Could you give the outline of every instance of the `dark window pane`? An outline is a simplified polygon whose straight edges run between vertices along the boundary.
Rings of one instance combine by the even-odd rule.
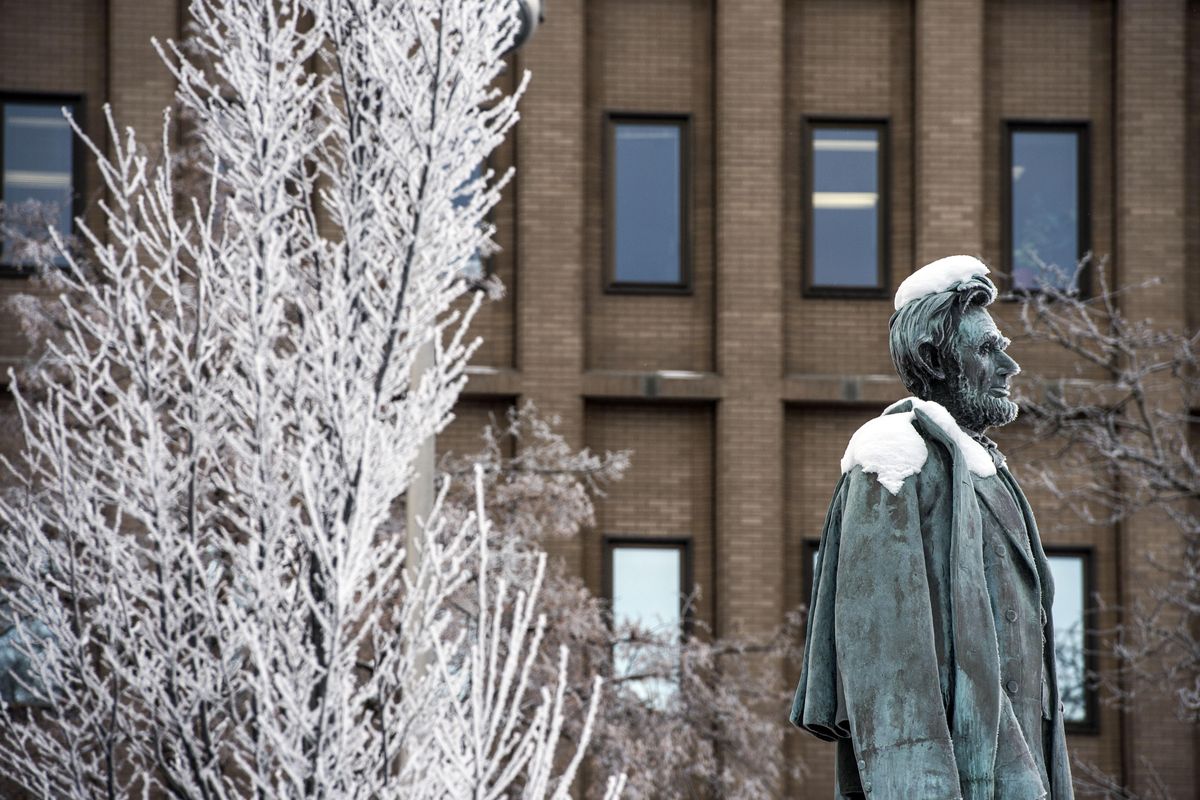
[[[611,552],[612,615],[615,629],[634,628],[648,634],[652,640],[635,643],[619,643],[614,649],[614,672],[621,677],[655,672],[658,676],[631,682],[632,690],[649,703],[660,703],[670,700],[677,688],[676,682],[661,675],[673,672],[678,661],[678,644],[682,626],[681,591],[682,548],[674,546],[614,546]]]
[[[1013,131],[1011,135],[1012,168],[1011,249],[1014,288],[1037,289],[1040,279],[1054,286],[1076,288],[1074,272],[1081,253],[1079,237],[1079,133],[1072,131]]]
[[[3,107],[3,153],[0,162],[3,166],[3,200],[11,219],[30,221],[38,230],[22,231],[22,235],[35,239],[44,239],[46,225],[52,226],[65,236],[71,232],[72,201],[73,195],[72,177],[73,173],[72,132],[62,113],[61,103],[5,103]],[[10,262],[13,243],[5,240],[1,259]]]
[[[880,209],[879,165],[880,132],[876,129],[818,127],[813,129],[811,158],[812,186],[810,232],[812,247],[811,281],[814,286],[845,287],[874,287],[879,285]]]
[[[1084,559],[1080,556],[1059,556],[1049,555],[1048,559],[1055,587],[1053,610],[1055,659],[1060,696],[1064,709],[1064,722],[1087,722],[1085,638],[1085,616],[1086,589],[1084,583]]]
[[[620,283],[679,284],[682,280],[681,222],[682,218],[681,175],[682,127],[670,124],[641,124],[619,123],[615,125],[614,222],[614,279]]]

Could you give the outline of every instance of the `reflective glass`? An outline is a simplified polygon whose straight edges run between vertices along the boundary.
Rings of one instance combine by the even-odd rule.
[[[29,218],[41,229],[22,232],[33,239],[43,238],[44,225],[49,224],[65,235],[71,232],[73,190],[72,181],[73,169],[72,132],[61,110],[61,103],[12,103],[3,105],[3,184],[2,197],[9,214],[14,215],[14,206],[32,202],[38,207],[38,211],[16,216],[17,220]],[[12,260],[13,243],[5,240],[0,258],[7,263]]]
[[[812,239],[811,281],[814,286],[871,288],[879,285],[880,210],[879,163],[880,132],[876,129],[817,127],[813,129],[811,154],[812,184],[810,235]]]
[[[676,285],[682,282],[682,245],[681,241],[682,203],[681,186],[682,126],[669,124],[615,123],[613,194],[614,232],[614,280],[619,283],[660,284]]]
[[[484,167],[482,163],[476,165],[473,169],[470,176],[460,188],[461,192],[451,199],[455,209],[467,208],[474,198],[473,193],[468,189],[483,176]],[[461,275],[470,280],[481,280],[485,275],[483,259],[480,251],[476,248],[461,268]]]
[[[1076,288],[1076,264],[1081,255],[1079,233],[1079,133],[1072,131],[1024,131],[1012,131],[1011,255],[1013,286],[1018,289],[1038,289],[1041,281],[1063,288]]]
[[[647,672],[663,673],[673,671],[678,662],[678,644],[682,628],[681,585],[682,550],[678,547],[632,546],[615,546],[611,552],[612,608],[614,627],[619,633],[622,628],[635,628],[656,638],[658,642],[621,642],[614,649],[614,671],[617,676],[631,676]],[[672,697],[678,686],[674,680],[656,677],[631,682],[634,691],[649,703],[664,703]]]
[[[1063,556],[1049,555],[1048,559],[1055,587],[1053,610],[1055,657],[1060,696],[1064,709],[1064,720],[1068,722],[1085,722],[1087,717],[1086,686],[1085,620],[1084,613],[1086,600],[1084,580],[1084,560],[1082,556]]]

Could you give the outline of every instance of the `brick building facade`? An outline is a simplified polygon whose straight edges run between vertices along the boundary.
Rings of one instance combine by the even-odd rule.
[[[606,583],[606,536],[689,542],[690,574],[702,592],[697,612],[720,632],[766,633],[806,599],[805,564],[820,528],[844,445],[855,428],[903,393],[888,358],[886,336],[891,292],[914,267],[951,252],[977,254],[992,265],[1008,264],[1011,139],[1015,124],[1064,126],[1081,133],[1079,215],[1088,221],[1085,242],[1120,283],[1159,275],[1163,282],[1131,302],[1129,312],[1168,325],[1196,327],[1200,280],[1186,268],[1200,258],[1200,1],[1185,0],[552,0],[545,25],[516,61],[534,74],[518,129],[495,159],[519,170],[495,216],[501,248],[490,267],[507,286],[506,297],[484,309],[475,329],[487,339],[445,447],[464,446],[486,416],[526,397],[562,419],[562,430],[575,445],[634,451],[632,470],[599,505],[597,529],[556,551],[599,592]],[[183,11],[175,0],[0,0],[0,100],[64,98],[80,101],[85,129],[102,134],[102,104],[111,103],[121,123],[152,131],[173,89],[148,40],[179,37]],[[681,121],[682,278],[677,286],[628,290],[612,280],[613,208],[613,117]],[[879,130],[884,179],[876,187],[881,275],[870,291],[816,292],[809,272],[813,126],[866,123]],[[1122,713],[1099,705],[1069,742],[1074,754],[1143,789],[1150,761],[1179,798],[1197,796],[1200,738],[1163,701]],[[1110,603],[1127,602],[1154,577],[1139,554],[1172,545],[1172,527],[1150,518],[1115,528],[1083,527],[1030,484],[1048,548],[1083,555],[1093,590]],[[782,797],[830,797],[832,749],[797,736],[780,758],[802,758],[809,767],[803,785],[780,788]],[[1067,367],[1055,353],[1013,350],[1028,371],[1052,374]],[[12,317],[0,322],[0,358],[14,363],[25,351]],[[75,190],[93,200],[99,176],[87,165]],[[0,296],[24,290],[23,278],[0,277]],[[1012,305],[997,304],[997,321],[1015,328]],[[781,686],[794,683],[799,665],[779,665]]]

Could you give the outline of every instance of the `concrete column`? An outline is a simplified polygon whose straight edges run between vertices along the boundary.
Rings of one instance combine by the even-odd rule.
[[[1186,33],[1187,5],[1183,0],[1143,0],[1117,3],[1116,112],[1117,282],[1134,285],[1155,276],[1163,283],[1128,295],[1124,311],[1133,319],[1151,319],[1159,326],[1181,328],[1186,324],[1185,259],[1186,248],[1185,193],[1196,189],[1186,182],[1187,110],[1185,98],[1187,69]],[[1174,712],[1177,702],[1156,686],[1145,687],[1126,719],[1126,781],[1137,793],[1149,792],[1151,768],[1157,771],[1175,797],[1192,796],[1200,778],[1196,760],[1197,737],[1195,728],[1177,721]],[[1146,552],[1155,552],[1167,564],[1182,545],[1179,529],[1161,514],[1145,513],[1123,525],[1120,564],[1126,606],[1162,582],[1161,573],[1146,562]],[[1178,398],[1163,397],[1168,406]]]
[[[984,0],[918,0],[916,5],[915,38],[916,65],[915,70],[915,219],[916,267],[942,256],[959,253],[978,255],[983,254],[984,146]]]
[[[518,69],[529,69],[534,76],[520,105],[521,120],[516,129],[517,175],[511,191],[516,191],[518,231],[516,250],[516,364],[521,373],[522,399],[532,399],[543,412],[560,416],[561,430],[572,447],[583,447],[583,406],[580,389],[584,360],[583,319],[583,240],[585,141],[586,110],[585,79],[585,10],[583,0],[555,0],[536,36],[518,53]],[[582,573],[582,545],[578,539],[547,543],[555,556],[564,557],[575,572]]]
[[[718,0],[716,19],[716,214],[718,366],[726,387],[717,411],[717,623],[719,634],[764,633],[781,621],[783,566],[783,408],[780,397],[783,356],[782,276],[784,97],[784,0]]]

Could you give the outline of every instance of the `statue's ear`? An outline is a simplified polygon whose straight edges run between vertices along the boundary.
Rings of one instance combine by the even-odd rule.
[[[923,367],[926,372],[938,381],[946,381],[946,374],[939,349],[932,342],[922,342],[918,348],[918,355]]]

